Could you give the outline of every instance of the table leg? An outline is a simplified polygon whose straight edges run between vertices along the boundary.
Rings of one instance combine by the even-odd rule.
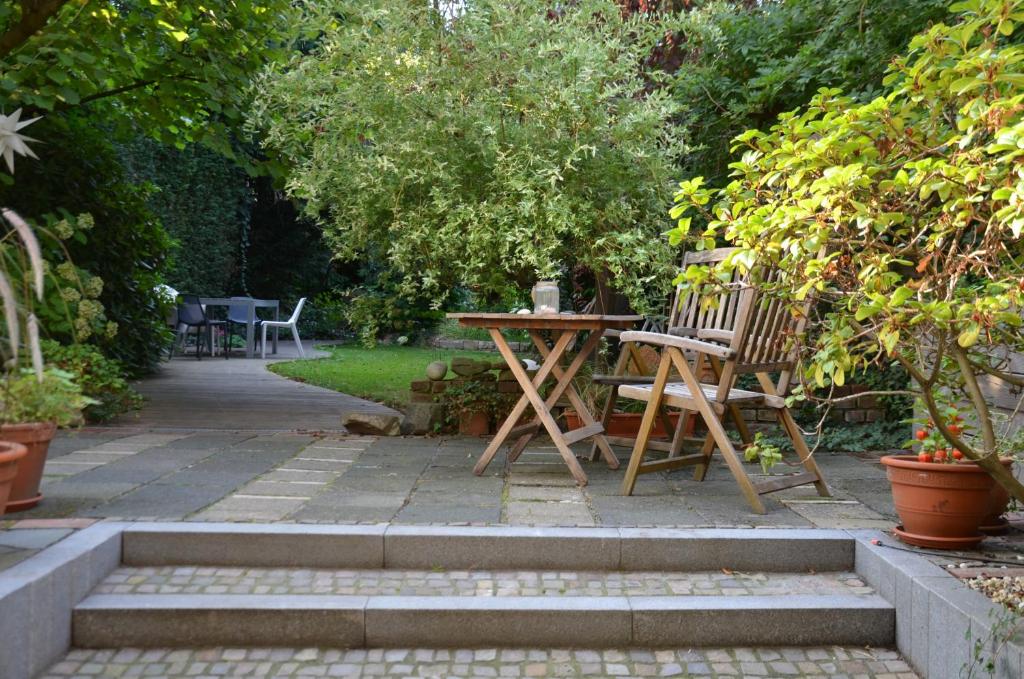
[[[582,402],[572,385],[572,380],[600,339],[600,334],[594,339],[588,339],[584,346],[571,363],[567,370],[563,370],[561,366],[561,360],[568,348],[572,346],[579,332],[573,331],[564,331],[573,338],[564,350],[556,354],[553,349],[549,349],[540,334],[531,332],[530,336],[546,364],[552,356],[552,374],[557,378],[557,382],[547,397],[545,402],[548,409],[553,408],[563,394],[569,391],[569,397],[575,408],[579,408]],[[509,453],[510,462],[515,462],[528,442],[529,438],[519,440]],[[594,424],[592,419],[583,426]],[[589,414],[584,407],[583,412]],[[587,416],[581,413],[581,418]],[[532,439],[533,434],[528,435]]]
[[[273,332],[272,353],[276,355],[278,352],[278,345],[279,327],[274,325]],[[274,308],[274,321],[279,321],[280,302],[276,302]]]
[[[563,434],[552,416],[545,401],[540,395],[537,389],[542,380],[535,385],[531,380],[498,330],[491,328],[490,333],[496,345],[535,411],[538,419],[548,433],[578,485],[583,486],[587,484],[587,477],[571,449],[564,440]],[[554,369],[555,365],[564,353],[571,339],[576,333],[572,331],[564,332],[555,345],[560,351],[552,351],[541,367],[549,372]],[[562,378],[554,389],[560,394],[564,389],[563,383],[571,379],[571,373]],[[542,373],[538,371],[538,378]]]
[[[578,332],[574,331],[563,331],[554,344],[561,348],[557,353],[557,359],[551,362],[551,371],[560,370],[559,362],[564,354],[575,342]],[[535,417],[532,422],[539,428],[523,435],[511,446],[508,455],[509,462],[514,463],[539,430],[541,424],[539,419]],[[551,352],[539,331],[528,331],[535,344],[543,345],[545,350],[541,355],[543,360]],[[545,401],[546,407],[549,409],[554,406],[561,394],[556,385],[556,390],[551,393]]]
[[[531,402],[524,389],[524,393],[520,398],[475,466],[473,471],[477,475],[481,475],[500,448]],[[500,351],[503,346],[508,352],[501,352],[511,369],[514,364],[522,374],[526,374],[518,360],[505,341],[499,330],[490,328],[490,333]],[[534,389],[539,388],[551,373],[552,366],[548,364],[540,367],[531,384],[527,376],[527,381]],[[562,353],[574,337],[574,333],[564,334],[556,343]],[[514,376],[517,371],[513,370]]]
[[[601,333],[595,331],[590,335],[578,354],[567,370],[563,370],[557,362],[552,370],[560,385],[564,384],[563,389],[574,408],[585,426],[595,425],[596,421],[575,389],[572,383],[573,378],[587,358],[596,348],[601,339]],[[594,440],[610,469],[619,469],[619,462],[602,433],[594,434]],[[541,356],[547,359],[549,350],[546,345],[540,337],[531,333],[531,337]],[[549,397],[554,395],[556,400],[562,394],[556,390]]]
[[[249,300],[247,307],[246,338],[246,357],[250,359],[254,358],[254,333],[255,311],[255,305],[253,301]]]

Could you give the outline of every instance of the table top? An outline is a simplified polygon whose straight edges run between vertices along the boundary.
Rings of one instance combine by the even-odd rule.
[[[536,329],[588,329],[629,328],[644,320],[642,316],[636,315],[565,314],[477,313],[448,313],[445,317],[458,320],[461,325],[470,327]]]
[[[269,300],[249,298],[235,298],[213,297],[200,297],[200,303],[213,306],[223,306],[246,304],[252,303],[254,307],[266,307],[271,308],[280,306],[279,300]]]

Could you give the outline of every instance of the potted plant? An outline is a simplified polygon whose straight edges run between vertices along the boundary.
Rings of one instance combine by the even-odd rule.
[[[891,484],[895,508],[902,522],[894,531],[903,542],[923,547],[945,549],[971,549],[985,537],[985,533],[1000,530],[999,522],[1009,497],[987,472],[971,460],[965,459],[962,451],[948,447],[932,419],[919,421],[913,442],[921,447],[917,455],[892,455],[881,458]],[[967,438],[970,428],[955,406],[946,406],[943,425],[956,435]],[[1005,456],[1001,461],[1009,470],[1014,460]]]
[[[0,379],[0,441],[17,443],[26,449],[26,454],[19,463],[6,504],[6,512],[26,510],[36,505],[42,497],[39,489],[49,445],[59,426],[77,425],[81,422],[83,408],[94,401],[83,396],[69,373],[54,369],[46,369],[41,378],[32,370],[25,370],[18,374],[9,374]]]
[[[1024,47],[1020,43],[1020,17],[999,0],[957,4],[957,21],[936,25],[912,40],[908,55],[894,61],[885,80],[886,93],[866,104],[841,96],[837,90],[822,90],[805,110],[784,114],[770,131],[749,130],[734,140],[744,155],[732,165],[734,180],[723,189],[709,189],[699,177],[681,183],[674,212],[680,223],[670,236],[676,243],[688,239],[702,249],[724,241],[737,248],[719,267],[690,266],[677,281],[713,295],[717,282],[738,268],[749,272],[765,296],[796,310],[809,294],[817,298],[807,336],[779,338],[798,349],[802,367],[794,377],[801,381],[790,398],[817,401],[826,408],[840,399],[814,396],[804,383],[827,390],[860,371],[895,362],[910,375],[905,387],[858,394],[918,397],[943,451],[960,453],[962,460],[928,466],[926,478],[939,488],[948,477],[932,470],[981,468],[1018,501],[1024,501],[1024,487],[1000,458],[1011,429],[998,427],[992,389],[1009,394],[1024,386],[1024,376],[1010,367],[1014,356],[1024,354],[1024,182],[1019,165],[1024,138],[1024,108],[1020,104],[1020,84],[1024,79]],[[961,423],[944,416],[943,402],[967,404],[976,435],[963,436]],[[987,512],[991,493],[979,489],[970,502]],[[758,280],[757,271],[777,270],[772,280]],[[693,218],[707,226],[691,234]]]
[[[5,342],[0,347],[3,369],[0,375],[0,442],[14,443],[25,447],[26,453],[18,462],[5,505],[7,512],[30,508],[39,502],[39,486],[48,447],[57,427],[80,422],[82,408],[91,403],[71,380],[70,373],[44,369],[39,333],[39,323],[32,306],[44,299],[44,266],[39,244],[30,226],[11,210],[3,209],[2,216],[11,229],[0,240],[0,297],[2,301]]]
[[[19,463],[27,453],[25,446],[14,442],[0,441],[0,515],[4,514],[11,489],[17,473]]]

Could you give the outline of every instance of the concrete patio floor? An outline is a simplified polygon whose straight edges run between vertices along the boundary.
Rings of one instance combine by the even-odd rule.
[[[335,433],[140,430],[117,427],[62,433],[52,444],[42,488],[44,499],[36,509],[0,517],[0,525],[17,529],[0,532],[0,567],[14,563],[91,520],[110,518],[131,520],[512,525],[890,528],[895,522],[888,487],[875,455],[824,454],[819,458],[835,494],[832,499],[819,498],[810,487],[766,496],[768,514],[751,513],[724,465],[714,465],[704,483],[696,483],[686,471],[642,476],[632,497],[618,494],[623,472],[610,470],[602,463],[583,463],[591,481],[585,488],[576,487],[550,442],[531,447],[516,465],[506,468],[500,455],[482,477],[472,475],[472,465],[487,441],[468,437],[419,438],[374,438]]]
[[[500,453],[483,476],[473,476],[472,467],[487,440],[461,437],[363,437],[346,434],[340,423],[342,411],[384,409],[381,405],[281,378],[265,369],[267,360],[177,358],[166,364],[161,374],[138,385],[149,401],[142,412],[108,426],[61,432],[51,446],[42,487],[44,502],[30,511],[0,517],[0,569],[18,561],[88,523],[100,519],[197,521],[596,526],[892,528],[896,519],[879,454],[819,454],[819,460],[835,497],[819,498],[810,486],[764,496],[767,515],[753,514],[725,466],[718,460],[703,483],[694,482],[689,471],[643,475],[631,497],[619,495],[624,470],[610,470],[602,463],[583,462],[590,484],[577,488],[548,438],[538,439],[511,468]],[[295,357],[294,346],[283,341],[280,358]],[[630,451],[617,449],[624,469]],[[747,470],[756,477],[761,469],[754,463]],[[781,465],[778,474],[794,471]]]

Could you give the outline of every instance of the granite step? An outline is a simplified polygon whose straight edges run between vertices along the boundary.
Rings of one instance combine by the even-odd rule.
[[[754,646],[839,644],[885,646],[894,643],[894,608],[851,572],[788,574],[701,572],[575,572],[263,569],[196,567],[122,567],[106,579],[72,611],[73,645],[83,648],[122,646],[155,647],[249,646],[370,647],[548,646],[627,647],[700,647],[725,643]]]

